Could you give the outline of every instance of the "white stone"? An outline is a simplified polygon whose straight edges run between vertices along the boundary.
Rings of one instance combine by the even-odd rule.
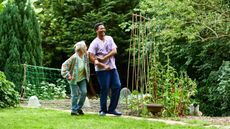
[[[38,96],[32,96],[29,98],[28,105],[30,107],[40,107],[41,105],[37,97]]]
[[[125,88],[122,88],[120,92],[120,96],[118,105],[120,105],[122,103],[126,103],[127,105],[128,101],[128,97],[131,93],[131,92],[128,88],[124,87]]]
[[[191,104],[189,108],[190,114],[190,115],[197,116],[202,116],[202,113],[199,109],[199,105],[195,104]]]
[[[122,88],[120,92],[120,99],[124,99],[128,97],[131,93],[131,91],[127,88]]]

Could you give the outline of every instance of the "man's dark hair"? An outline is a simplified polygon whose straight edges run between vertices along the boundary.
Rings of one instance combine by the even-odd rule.
[[[100,25],[104,25],[104,23],[100,22],[98,23],[96,23],[94,27],[95,32],[96,31]]]

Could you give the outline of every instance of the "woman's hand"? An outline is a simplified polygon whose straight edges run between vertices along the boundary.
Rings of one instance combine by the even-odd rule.
[[[67,79],[70,80],[72,80],[72,76],[70,74]]]

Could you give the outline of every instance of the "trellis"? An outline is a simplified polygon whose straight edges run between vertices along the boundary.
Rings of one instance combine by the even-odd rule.
[[[143,92],[144,89],[148,89],[147,84],[149,80],[149,72],[148,72],[150,68],[152,60],[152,51],[154,46],[153,43],[153,37],[151,33],[150,19],[147,18],[141,15],[135,14],[133,14],[132,17],[131,35],[131,39],[129,49],[128,69],[127,70],[127,87],[130,87],[130,79],[131,81],[131,90],[137,90]]]
[[[46,82],[56,84],[58,80],[63,80],[63,78],[60,73],[61,73],[61,71],[60,69],[44,67],[40,66],[29,65],[27,64],[23,64],[24,70],[23,81],[23,85],[21,91],[21,97],[23,98],[25,96],[26,92],[26,90],[25,90],[28,84],[32,84],[30,85],[35,86],[39,87],[40,86],[42,82]]]

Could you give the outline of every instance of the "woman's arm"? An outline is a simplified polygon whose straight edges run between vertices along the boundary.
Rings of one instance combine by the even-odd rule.
[[[72,78],[72,74],[71,76],[72,72],[71,69],[72,71],[75,64],[74,60],[74,56],[73,55],[63,63],[61,69],[61,75],[65,78],[69,80],[73,79]]]

